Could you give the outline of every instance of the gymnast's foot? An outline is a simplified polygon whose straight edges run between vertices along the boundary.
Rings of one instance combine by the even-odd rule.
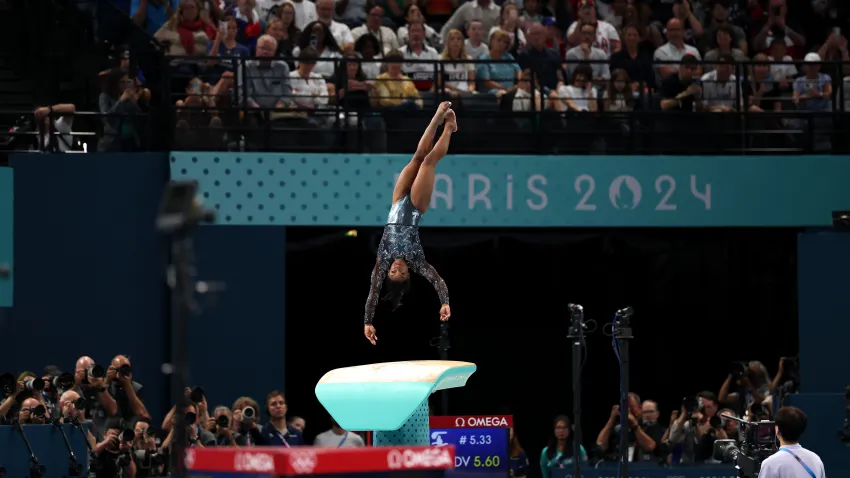
[[[451,102],[443,102],[438,106],[438,110],[435,114],[434,119],[437,125],[442,125],[446,115],[451,109]]]
[[[445,128],[451,128],[452,133],[457,132],[458,128],[457,124],[457,120],[454,110],[449,109],[444,118],[445,122]]]

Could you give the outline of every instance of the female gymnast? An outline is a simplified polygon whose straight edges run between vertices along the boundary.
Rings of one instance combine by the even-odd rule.
[[[365,308],[364,335],[375,346],[377,339],[376,330],[372,323],[379,295],[386,281],[387,294],[383,299],[391,302],[394,310],[400,306],[402,297],[410,288],[409,270],[424,276],[435,288],[441,301],[440,320],[447,321],[451,315],[446,284],[434,268],[425,259],[418,232],[419,220],[428,208],[434,186],[436,163],[447,154],[451,136],[457,129],[457,121],[450,102],[442,102],[422,137],[413,158],[400,174],[393,191],[392,205],[378,250],[377,259],[371,275],[371,287]],[[434,140],[437,129],[444,121],[446,126],[435,145]]]

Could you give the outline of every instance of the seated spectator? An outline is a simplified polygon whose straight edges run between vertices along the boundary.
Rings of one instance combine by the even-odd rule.
[[[296,27],[294,22],[295,16],[295,11],[292,3],[287,2],[281,5],[277,12],[277,17],[280,21],[279,23],[275,21],[275,17],[269,20],[269,25],[267,31],[270,34],[278,41],[276,56],[286,58],[293,58],[293,51],[299,40],[302,31]],[[294,69],[294,62],[289,66]]]
[[[754,111],[781,111],[782,107],[780,102],[782,93],[779,88],[779,84],[773,79],[767,56],[760,53],[753,58],[754,64],[748,67],[750,72],[747,76],[747,81],[743,83],[742,88],[743,96],[747,98],[749,110]]]
[[[373,82],[368,80],[367,76],[363,72],[362,64],[355,52],[344,52],[343,61],[345,69],[340,68],[330,82],[335,86],[337,104],[342,105],[345,112],[354,111],[363,111],[371,109],[370,94],[374,86]]]
[[[422,24],[425,28],[424,40],[427,45],[438,50],[443,43],[438,32],[428,24],[419,6],[415,4],[408,4],[405,9],[405,16],[406,24],[398,29],[396,33],[400,45],[404,46],[408,44],[409,36],[409,28],[411,24],[418,23]]]
[[[266,401],[269,414],[269,422],[261,428],[255,423],[253,428],[250,429],[252,442],[259,446],[283,446],[288,448],[294,446],[301,446],[305,445],[303,438],[300,432],[288,425],[286,419],[287,405],[284,394],[278,391],[273,391],[268,394]]]
[[[132,151],[138,148],[139,142],[134,123],[133,115],[140,112],[137,105],[138,97],[137,90],[132,80],[127,75],[126,71],[121,69],[114,69],[102,76],[102,91],[99,97],[99,111],[104,114],[102,118],[103,126],[103,134],[98,142],[98,152]]]
[[[197,0],[181,0],[179,7],[171,17],[153,36],[159,41],[167,44],[167,54],[171,56],[202,56],[207,54],[209,44],[217,37],[217,29],[211,22],[208,12],[202,10]]]
[[[501,8],[499,24],[492,27],[488,33],[488,40],[492,42],[492,37],[495,31],[501,30],[507,33],[511,41],[511,45],[508,50],[512,55],[516,55],[520,50],[525,48],[526,40],[523,30],[520,28],[519,13],[518,9],[514,3],[505,3]]]
[[[387,72],[379,75],[372,91],[373,106],[388,109],[421,109],[422,103],[419,93],[411,79],[402,74],[402,64],[403,56],[398,50],[387,53],[386,60],[393,60],[387,64]]]
[[[558,91],[550,93],[550,104],[552,109],[561,112],[569,111],[573,112],[594,111],[598,110],[597,96],[593,86],[592,76],[593,70],[589,65],[581,64],[575,68],[571,76],[573,82],[569,85],[561,86]]]
[[[282,2],[278,0],[264,0],[265,3],[273,2],[274,3],[290,3],[293,5],[295,12],[295,26],[303,31],[309,31],[307,27],[309,24],[318,20],[318,14],[314,1],[296,0],[285,0]]]
[[[636,102],[635,98],[636,94],[632,85],[633,83],[626,71],[622,69],[617,69],[612,72],[612,77],[603,93],[602,102],[598,110],[609,112],[629,112],[634,110]]]
[[[652,8],[646,3],[642,2],[637,4],[631,4],[627,6],[625,26],[634,25],[639,35],[639,50],[648,52],[651,57],[655,50],[664,43],[663,37],[658,23],[652,21]],[[621,37],[625,32],[620,32]]]
[[[374,5],[370,10],[366,19],[366,23],[352,30],[352,37],[356,43],[363,35],[370,34],[376,38],[381,48],[380,53],[384,55],[391,51],[400,49],[400,46],[396,34],[392,29],[382,25],[384,14],[384,9],[378,5]]]
[[[696,57],[689,55],[682,58],[677,74],[667,76],[660,85],[660,90],[662,99],[660,105],[662,110],[669,111],[671,110],[692,112],[702,108],[701,99],[702,91],[702,87],[693,80],[698,80],[699,62]]]
[[[508,63],[481,63],[476,66],[476,77],[479,92],[486,92],[500,96],[515,89],[516,81],[521,71],[513,56],[507,52],[511,44],[510,36],[505,32],[500,30],[491,34],[490,48],[488,52],[480,57],[481,60],[491,60],[504,61]]]
[[[610,2],[610,8],[607,9],[607,12],[601,11],[596,13],[601,15],[603,20],[613,25],[618,32],[627,24],[626,22],[628,6],[628,2],[625,0],[614,0]]]
[[[174,10],[178,8],[179,0],[132,0],[130,6],[130,15],[133,22],[148,33],[154,35],[166,22],[173,14]]]
[[[293,100],[296,108],[310,110],[309,115],[313,123],[326,123],[330,116],[319,117],[315,115],[315,111],[323,108],[328,104],[330,95],[324,77],[314,72],[318,55],[311,47],[307,47],[299,53],[297,69],[289,74],[289,80],[292,90]]]
[[[482,28],[482,32],[488,32],[495,26],[499,24],[500,16],[500,8],[493,0],[476,0],[463,3],[452,15],[443,26],[439,34],[445,43],[448,33],[452,29],[460,29],[474,21],[480,22]]]
[[[354,42],[351,30],[348,26],[333,19],[334,13],[334,0],[316,0],[316,5],[318,21],[326,25],[341,50],[345,50],[352,47]]]
[[[820,72],[821,67],[820,62],[822,61],[820,57],[817,53],[810,53],[805,56],[804,60],[803,69],[804,75],[796,79],[793,86],[793,102],[800,110],[825,112],[831,110],[832,85],[830,76]]]
[[[335,420],[331,418],[332,425],[330,429],[324,432],[318,434],[315,438],[313,445],[317,447],[346,448],[364,447],[365,444],[362,438],[356,433],[342,429]]]
[[[367,7],[366,9],[367,1],[365,0],[341,0],[335,3],[336,19],[350,27],[352,30],[358,26],[362,25],[366,20]]]
[[[543,110],[542,96],[539,88],[532,88],[532,74],[530,70],[526,69],[520,75],[518,83],[518,87],[512,101],[512,111],[519,112],[528,112],[532,111],[539,112]],[[532,96],[534,100],[532,105]]]
[[[376,60],[381,60],[383,57],[378,39],[371,35],[364,35],[355,42],[355,51],[361,60],[361,64],[362,70],[368,80],[374,81],[381,72],[382,64]]]
[[[742,103],[742,95],[739,82],[733,72],[735,68],[735,60],[731,54],[721,54],[715,69],[701,76],[702,88],[702,96],[706,110],[713,112],[731,112],[738,111]]]
[[[545,33],[545,46],[553,51],[559,59],[563,59],[567,48],[562,32],[558,27],[554,17],[545,17],[540,24],[544,27]]]
[[[455,63],[452,61],[458,61],[471,60],[465,49],[464,39],[462,33],[458,30],[451,30],[448,35],[446,45],[439,58],[443,63],[443,68],[442,89],[453,97],[459,97],[461,93],[475,93],[475,65],[471,63]]]
[[[526,31],[531,25],[538,23],[542,23],[543,19],[554,15],[553,13],[548,11],[546,7],[542,5],[540,0],[524,0],[522,3],[522,11],[520,15],[520,23]]]
[[[73,149],[74,142],[72,134],[72,130],[76,109],[73,104],[57,104],[52,106],[42,107],[37,108],[34,112],[34,116],[37,124],[42,124],[38,131],[43,132],[42,141],[42,147],[44,151],[63,153]]]
[[[635,93],[647,90],[654,90],[656,86],[656,76],[652,64],[652,53],[641,47],[640,33],[637,25],[631,24],[626,26],[623,32],[624,47],[620,51],[613,54],[610,59],[610,70],[624,70],[632,82],[630,86]]]
[[[512,426],[509,430],[509,476],[512,478],[522,478],[528,475],[529,467],[529,461],[527,456],[519,441],[514,428]],[[530,1],[526,0],[526,6]],[[532,2],[536,2],[538,0],[531,0]]]
[[[245,105],[250,108],[286,108],[292,103],[289,79],[290,70],[285,61],[274,60],[277,49],[276,40],[267,34],[258,39],[256,55],[261,59],[246,61],[244,71],[247,94]]]
[[[425,31],[424,24],[420,23],[415,23],[410,25],[409,36],[409,43],[401,48],[401,52],[404,56],[405,60],[417,60],[417,63],[405,63],[403,69],[404,73],[411,78],[419,91],[432,91],[434,88],[434,81],[439,72],[437,63],[440,58],[438,52],[433,48],[425,44]],[[418,62],[419,61],[429,61],[428,63]]]
[[[476,59],[487,53],[489,49],[489,47],[487,43],[483,41],[484,35],[483,23],[479,20],[472,20],[467,24],[466,29],[467,38],[465,41],[466,50],[472,59]],[[441,36],[442,38],[447,39],[448,32],[445,36]]]
[[[178,131],[176,139],[180,144],[187,147],[206,148],[211,145],[217,146],[222,138],[222,121],[219,115],[220,110],[226,108],[226,104],[222,104],[227,96],[225,96],[232,86],[233,72],[225,72],[216,85],[212,86],[197,77],[190,80],[187,85],[185,99],[176,100],[177,112],[177,118],[176,127]]]
[[[598,20],[595,2],[592,0],[588,0],[579,7],[578,20],[574,21],[567,30],[567,42],[570,47],[574,47],[586,40],[578,27],[583,24],[591,24],[595,25],[596,35],[592,45],[604,52],[607,58],[621,48],[620,36],[616,28],[606,21]]]
[[[719,39],[717,35],[721,29],[726,30],[729,36],[729,48],[732,50],[739,50],[746,56],[748,51],[748,47],[746,34],[742,28],[730,22],[730,0],[715,0],[711,13],[711,20],[699,42],[700,49],[704,51],[709,51],[718,48],[719,44]]]
[[[307,25],[303,33],[300,37],[297,45],[293,51],[293,54],[296,58],[300,56],[300,51],[309,47],[313,48],[317,52],[318,60],[313,71],[318,74],[327,79],[333,76],[336,68],[336,60],[341,58],[341,51],[328,26],[318,21],[316,21]]]
[[[238,30],[237,35],[237,42],[246,47],[251,51],[255,51],[257,39],[264,34],[265,28],[265,24],[256,10],[256,0],[237,0],[237,7],[233,12],[237,25]]]
[[[767,53],[768,59],[772,62],[783,62],[780,64],[775,64],[770,66],[772,78],[778,82],[779,87],[782,92],[790,95],[794,79],[799,73],[795,65],[791,56],[786,54],[787,50],[787,45],[784,39],[784,33],[779,32],[770,46]]]
[[[665,79],[676,74],[680,70],[678,62],[682,61],[687,56],[691,56],[698,60],[702,58],[699,52],[695,47],[685,44],[684,39],[684,28],[680,19],[673,18],[668,21],[666,32],[668,42],[663,45],[656,50],[653,57],[657,74],[656,82],[659,84]]]
[[[716,47],[705,54],[704,72],[710,72],[717,66],[712,62],[716,62],[722,55],[731,55],[736,62],[743,62],[749,60],[744,52],[737,48],[733,48],[733,31],[731,25],[723,25],[715,30],[716,40]]]
[[[554,430],[548,441],[547,446],[543,448],[540,459],[540,466],[542,478],[550,478],[553,469],[571,468],[575,458],[573,446],[573,441],[572,426],[568,417],[562,415],[557,417],[554,422]],[[584,465],[587,461],[588,457],[584,448],[581,444],[579,448],[581,455],[579,458]]]
[[[610,79],[610,71],[608,61],[608,55],[600,49],[593,46],[593,40],[596,36],[596,25],[591,23],[583,23],[580,27],[580,31],[583,40],[576,47],[572,48],[566,52],[567,72],[567,77],[571,77],[577,65],[589,63],[593,72],[592,76],[594,80],[605,80]]]
[[[534,74],[538,83],[542,86],[544,95],[548,95],[552,91],[554,91],[564,83],[564,76],[562,72],[560,59],[555,51],[546,46],[546,28],[539,24],[532,24],[528,31],[528,41],[527,48],[518,56],[518,63],[524,69],[530,69]]]

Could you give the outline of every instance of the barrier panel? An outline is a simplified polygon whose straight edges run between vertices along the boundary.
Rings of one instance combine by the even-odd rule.
[[[727,464],[692,466],[682,466],[662,467],[655,464],[630,463],[629,468],[629,478],[739,478],[737,470],[731,465]],[[598,468],[582,468],[581,478],[617,478],[619,475],[616,464],[604,464]],[[548,478],[572,478],[574,470],[570,467],[552,470]]]
[[[517,156],[449,155],[439,163],[431,205],[423,225],[457,227],[794,227],[831,225],[831,210],[850,209],[850,193],[842,179],[850,176],[850,162],[846,156],[816,156],[692,157]],[[205,204],[218,210],[221,225],[311,225],[384,226],[395,179],[410,158],[406,155],[374,155],[171,152],[172,178],[199,180]]]
[[[45,467],[43,478],[65,478],[70,476],[69,463],[69,456],[60,430],[51,425],[23,425],[23,429],[35,455],[38,459],[39,463]],[[30,454],[20,433],[14,426],[0,426],[0,467],[5,467],[6,475],[11,478],[30,477]],[[81,477],[87,476],[89,465],[89,452],[87,447],[85,435],[71,425],[67,424],[61,426],[67,436],[77,463],[83,466]],[[82,425],[86,430],[90,424],[86,423]]]

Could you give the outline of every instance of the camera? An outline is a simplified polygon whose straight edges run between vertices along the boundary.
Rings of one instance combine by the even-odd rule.
[[[229,426],[230,420],[228,416],[224,415],[220,415],[216,420],[216,425],[221,428],[226,428]]]
[[[694,396],[683,397],[682,406],[684,410],[686,420],[692,420],[692,415],[700,409],[701,402],[698,397]]]
[[[119,454],[115,459],[115,465],[119,468],[123,468],[129,466],[132,459],[128,452],[124,452]]]
[[[130,377],[132,373],[132,369],[130,365],[126,364],[122,365],[118,368],[118,374],[122,377]]]
[[[185,414],[185,423],[188,425],[195,425],[197,421],[197,417],[196,413],[192,412],[188,412],[186,413]]]
[[[149,469],[164,464],[165,461],[163,456],[156,451],[146,450],[140,450],[136,449],[133,456],[136,465],[141,469]]]
[[[195,403],[199,403],[203,401],[204,397],[204,390],[200,387],[195,387],[195,388],[191,390],[190,396],[190,400]]]
[[[87,373],[88,377],[99,379],[105,377],[105,370],[103,366],[94,364],[87,369]]]
[[[120,437],[121,442],[132,442],[135,438],[135,431],[132,429],[126,429],[121,432]]]
[[[40,418],[44,418],[46,414],[46,408],[42,405],[37,405],[36,407],[32,409],[30,413],[31,417]]]
[[[256,417],[256,411],[251,407],[246,407],[242,410],[242,414],[243,422],[253,421]]]
[[[60,395],[66,391],[72,389],[75,384],[75,380],[73,375],[69,373],[63,373],[53,378],[52,383],[54,388]]]
[[[74,405],[77,410],[82,411],[86,410],[87,402],[84,397],[80,397],[73,402]]]
[[[738,421],[744,428],[744,438],[740,446],[733,439],[715,440],[713,451],[714,459],[721,461],[734,463],[739,470],[742,477],[757,476],[762,462],[777,451],[775,432],[775,422],[769,421],[750,422],[727,415],[722,415],[723,418]]]
[[[40,392],[44,390],[45,384],[44,380],[40,378],[34,377],[27,377],[24,382],[24,387],[26,390]]]

